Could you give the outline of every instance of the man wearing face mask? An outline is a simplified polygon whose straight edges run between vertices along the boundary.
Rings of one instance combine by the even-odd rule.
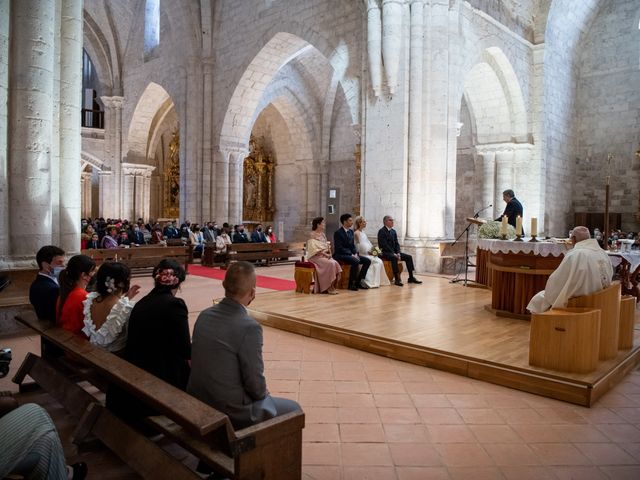
[[[247,234],[245,233],[244,229],[244,225],[240,224],[242,225],[238,225],[236,231],[233,235],[232,240],[233,243],[249,243],[249,238]]]
[[[65,259],[64,258],[65,252],[57,246],[49,245],[41,248],[36,255],[36,260],[39,270],[35,280],[30,286],[29,299],[34,308],[38,318],[55,321],[56,315],[56,303],[59,291],[58,277],[60,273],[64,268]]]

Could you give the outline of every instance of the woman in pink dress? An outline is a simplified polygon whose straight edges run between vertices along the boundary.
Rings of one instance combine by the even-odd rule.
[[[336,285],[339,280],[342,269],[338,262],[332,258],[330,245],[325,234],[325,223],[323,217],[315,217],[312,222],[312,231],[309,239],[307,242],[307,248],[308,260],[314,264],[316,268],[316,279],[314,287],[314,293],[320,293],[337,294]]]

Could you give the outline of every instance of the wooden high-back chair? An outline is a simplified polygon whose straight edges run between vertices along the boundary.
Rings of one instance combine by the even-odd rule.
[[[611,284],[611,286],[592,294],[569,299],[568,304],[568,308],[576,307],[597,309],[601,311],[600,324],[599,360],[608,360],[616,357],[618,352],[620,307],[621,291],[620,282],[616,281]]]

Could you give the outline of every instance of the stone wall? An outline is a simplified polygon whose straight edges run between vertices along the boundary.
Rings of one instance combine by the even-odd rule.
[[[583,212],[604,212],[606,175],[610,175],[611,193],[610,211],[623,213],[622,221],[624,230],[639,231],[640,225],[634,215],[640,208],[640,159],[634,155],[640,147],[640,33],[638,27],[640,8],[637,2],[632,0],[623,0],[607,3],[600,9],[584,41],[579,63],[577,102],[577,124],[578,146],[575,158],[576,186],[573,197],[575,210]],[[614,157],[609,170],[607,159],[610,152]]]

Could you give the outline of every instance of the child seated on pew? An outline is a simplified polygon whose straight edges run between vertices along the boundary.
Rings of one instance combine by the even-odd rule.
[[[101,265],[97,273],[96,291],[89,294],[84,302],[84,326],[82,331],[89,339],[91,343],[102,347],[111,352],[116,353],[122,351],[126,345],[127,339],[127,326],[131,312],[135,303],[130,301],[139,293],[140,285],[130,286],[131,273],[127,265],[119,262],[108,262]]]

